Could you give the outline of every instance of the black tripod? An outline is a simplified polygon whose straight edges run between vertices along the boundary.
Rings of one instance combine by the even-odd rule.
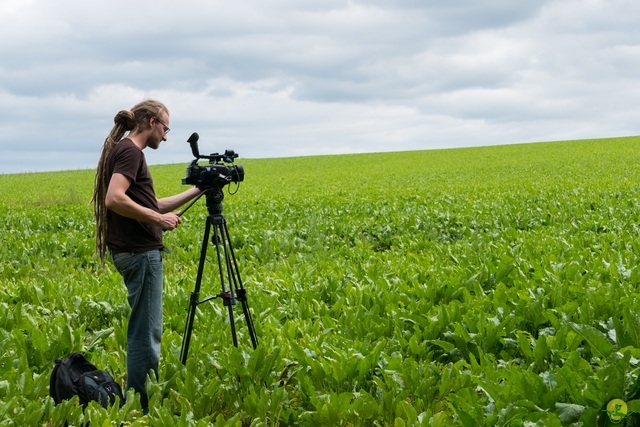
[[[182,364],[186,363],[197,306],[216,298],[221,298],[228,310],[232,336],[234,346],[238,346],[233,309],[237,300],[241,303],[250,338],[254,349],[257,348],[257,339],[247,300],[246,290],[243,286],[224,215],[222,213],[222,202],[224,195],[221,188],[213,188],[205,191],[188,206],[181,214],[191,207],[202,195],[206,195],[206,203],[209,214],[207,218],[194,291],[191,294],[190,302],[182,345],[181,354]],[[214,296],[199,301],[200,290],[204,269],[208,244],[211,233],[212,228],[213,232],[211,242],[216,248],[218,268],[221,285],[221,292]]]

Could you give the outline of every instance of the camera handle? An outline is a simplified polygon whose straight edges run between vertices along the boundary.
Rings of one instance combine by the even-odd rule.
[[[225,218],[222,212],[222,200],[224,196],[221,189],[213,189],[205,190],[196,200],[205,194],[209,214],[206,221],[194,291],[191,294],[181,352],[181,362],[186,364],[197,306],[216,298],[220,298],[228,309],[232,336],[234,347],[238,345],[233,308],[237,300],[241,302],[242,308],[253,348],[257,348],[258,342],[247,299],[246,290],[243,286],[236,258],[233,249]],[[214,296],[199,300],[208,244],[212,229],[211,243],[216,247],[218,269],[221,286],[221,292]],[[193,205],[192,203],[181,214]]]

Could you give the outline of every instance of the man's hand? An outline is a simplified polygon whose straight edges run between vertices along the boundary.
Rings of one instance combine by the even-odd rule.
[[[163,230],[174,230],[181,223],[181,219],[177,213],[170,212],[172,213],[161,214],[160,219],[159,223]]]

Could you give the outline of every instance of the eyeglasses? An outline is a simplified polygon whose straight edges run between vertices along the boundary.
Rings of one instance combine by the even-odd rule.
[[[159,119],[156,116],[155,120],[163,126],[164,133],[165,135],[169,133],[170,132],[170,128],[164,123]]]

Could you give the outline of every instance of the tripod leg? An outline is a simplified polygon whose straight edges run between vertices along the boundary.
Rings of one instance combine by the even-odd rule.
[[[249,335],[254,349],[257,348],[257,338],[253,322],[249,308],[246,294],[246,290],[243,286],[242,281],[237,262],[231,241],[227,226],[224,220],[221,225],[221,231],[224,235],[226,243],[225,250],[225,256],[227,269],[227,273],[229,278],[230,284],[237,298],[241,303],[243,312],[248,329]]]
[[[191,293],[189,309],[187,315],[187,321],[185,327],[185,331],[183,337],[181,353],[181,360],[184,366],[186,364],[190,343],[191,334],[193,327],[198,299],[197,295],[195,293]]]
[[[253,348],[256,349],[258,343],[252,317],[249,309],[248,302],[245,289],[241,288],[236,291],[237,298],[241,303],[242,308]]]
[[[197,307],[199,303],[199,296],[206,257],[207,247],[209,239],[210,231],[212,224],[210,218],[207,218],[199,263],[194,290],[191,294],[190,302],[182,345],[181,354],[181,360],[183,364],[186,364],[193,326]]]
[[[238,342],[233,311],[233,303],[229,302],[228,305],[228,309],[229,315],[230,325],[232,336],[233,345],[238,348]]]
[[[229,318],[233,342],[234,346],[238,346],[237,334],[233,310],[235,303],[235,296],[233,292],[231,272],[229,268],[228,237],[225,233],[224,222],[224,217],[218,216],[214,223],[214,235],[213,239],[216,245],[218,268],[221,285],[221,292],[220,296],[223,300],[224,304],[228,309]],[[227,291],[224,274],[226,271],[229,282],[229,288]],[[224,258],[224,267],[223,264],[223,256]],[[222,251],[219,247],[222,246]]]

